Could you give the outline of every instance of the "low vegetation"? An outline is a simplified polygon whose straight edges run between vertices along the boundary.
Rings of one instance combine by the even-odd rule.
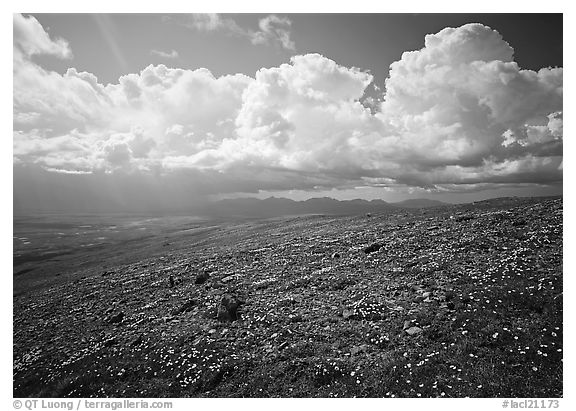
[[[223,225],[212,236],[185,249],[165,247],[160,256],[142,257],[139,262],[93,271],[78,271],[72,279],[14,296],[14,345],[13,392],[15,397],[525,397],[562,397],[562,199],[537,199],[499,199],[468,205],[439,207],[380,215],[344,217],[312,216]]]

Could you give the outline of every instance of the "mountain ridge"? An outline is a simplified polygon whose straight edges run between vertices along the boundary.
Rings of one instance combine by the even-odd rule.
[[[378,199],[368,200],[361,199],[339,200],[328,197],[321,197],[298,201],[286,198],[270,197],[263,199],[259,199],[252,197],[239,198],[218,200],[210,203],[199,210],[202,215],[229,215],[263,217],[270,217],[286,215],[322,214],[337,215],[348,215],[395,212],[404,209],[425,208],[452,205],[435,200],[421,199],[414,199],[393,203]]]

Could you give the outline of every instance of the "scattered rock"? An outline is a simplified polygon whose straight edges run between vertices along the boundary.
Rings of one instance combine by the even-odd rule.
[[[196,301],[192,299],[191,299],[187,301],[179,308],[173,310],[171,313],[173,315],[177,315],[182,313],[191,311],[194,307],[196,305]]]
[[[411,335],[411,336],[419,334],[423,331],[421,328],[414,326],[411,327],[404,330],[407,334]]]
[[[369,347],[365,344],[361,344],[363,345],[352,347],[350,352],[352,356],[353,355],[356,355],[362,352],[366,352]]]
[[[377,251],[381,249],[383,245],[379,243],[374,243],[364,248],[363,250],[365,254],[369,254]]]
[[[103,342],[104,347],[109,347],[114,345],[117,344],[117,340],[116,337],[111,337],[107,339]]]
[[[342,313],[342,317],[345,319],[347,319],[353,316],[354,314],[354,310],[344,309]]]
[[[132,346],[132,347],[140,345],[143,341],[143,339],[142,335],[139,335],[130,342],[130,346]]]
[[[290,319],[292,323],[296,323],[301,322],[303,321],[303,317],[301,315],[297,314],[295,315],[289,316]]]
[[[117,324],[122,322],[124,318],[125,315],[124,312],[120,312],[116,314],[105,318],[105,321],[111,324]]]
[[[198,274],[195,280],[195,284],[199,285],[205,283],[209,278],[209,274],[205,271],[199,274]]]
[[[239,276],[236,274],[232,275],[230,275],[223,278],[221,280],[222,283],[227,283],[237,279]]]

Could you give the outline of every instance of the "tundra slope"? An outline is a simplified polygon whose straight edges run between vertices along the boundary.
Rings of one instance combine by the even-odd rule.
[[[14,296],[13,392],[15,397],[201,397],[557,397],[562,396],[562,198],[506,199],[382,215],[346,217],[313,216],[256,221],[222,227],[188,248],[162,249],[162,254],[100,273],[78,271],[74,280]],[[225,310],[234,304],[234,316]]]

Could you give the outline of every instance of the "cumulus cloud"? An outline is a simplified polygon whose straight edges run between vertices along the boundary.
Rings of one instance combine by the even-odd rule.
[[[241,35],[245,34],[245,30],[238,25],[232,18],[224,18],[220,15],[216,13],[192,13],[187,20],[177,20],[187,27],[201,31],[223,31]],[[170,21],[170,17],[164,19]]]
[[[72,53],[67,41],[59,38],[51,39],[49,35],[38,21],[32,16],[26,17],[20,14],[13,14],[13,35],[14,49],[15,53],[21,53],[28,57],[38,54],[42,54],[53,55],[60,58],[72,58]]]
[[[260,190],[317,189],[363,186],[410,186],[441,190],[447,187],[479,187],[486,184],[548,184],[562,180],[563,119],[562,114],[562,68],[544,68],[536,72],[521,69],[513,59],[513,50],[496,31],[480,24],[471,24],[426,36],[424,48],[404,53],[401,59],[391,65],[385,90],[378,90],[369,71],[343,66],[319,54],[295,55],[287,64],[259,70],[253,77],[240,74],[216,77],[207,69],[187,70],[150,65],[140,72],[122,76],[116,84],[102,85],[93,74],[70,69],[63,75],[45,70],[29,58],[38,50],[53,50],[48,44],[59,44],[44,31],[36,35],[41,41],[33,47],[33,38],[14,42],[23,57],[14,65],[14,163],[74,173],[130,173],[144,177],[166,176],[198,193],[250,192]],[[272,18],[260,23],[261,32],[276,33],[285,22]],[[206,30],[232,24],[210,16],[203,23]],[[15,15],[15,25],[25,23],[38,29],[36,20]],[[376,96],[367,104],[366,91]],[[63,50],[55,54],[64,57]]]
[[[392,64],[386,84],[386,91],[379,116],[388,131],[401,136],[402,157],[406,162],[418,164],[421,172],[449,166],[478,167],[488,160],[504,160],[522,155],[538,155],[543,145],[555,140],[561,148],[562,68],[544,68],[537,72],[521,69],[513,60],[513,49],[493,30],[480,24],[469,24],[458,28],[448,28],[426,38],[425,47],[417,51],[404,53],[401,60]],[[552,121],[551,127],[558,131],[553,135],[545,130],[548,121]],[[520,142],[524,150],[512,147]]]
[[[287,50],[295,50],[295,45],[290,36],[291,20],[286,17],[281,17],[274,15],[270,15],[260,19],[258,24],[259,30],[254,30],[240,26],[231,18],[227,18],[215,13],[206,13],[204,14],[192,14],[183,18],[181,17],[165,16],[164,21],[177,23],[194,30],[204,32],[219,31],[227,34],[246,38],[250,40],[252,44],[271,45],[277,45]]]
[[[284,48],[288,50],[295,50],[295,44],[290,38],[291,21],[285,17],[279,17],[275,15],[270,15],[258,21],[259,25],[260,31],[253,32],[250,36],[253,44],[268,44],[277,42]]]
[[[175,50],[170,50],[169,52],[158,50],[153,49],[152,51],[151,49],[151,54],[160,57],[170,59],[175,59],[179,57],[179,53]]]

